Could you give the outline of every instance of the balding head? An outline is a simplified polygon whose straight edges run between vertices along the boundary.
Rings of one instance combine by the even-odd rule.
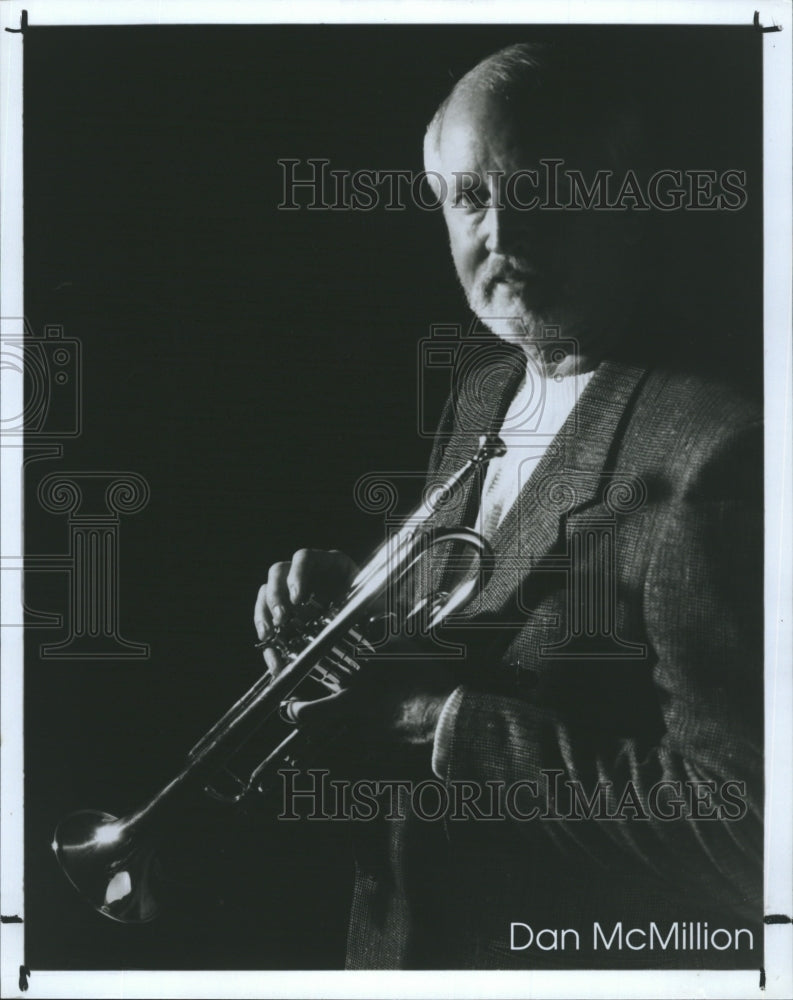
[[[437,156],[445,126],[461,107],[478,105],[491,110],[499,109],[509,117],[514,127],[542,142],[544,156],[562,155],[598,161],[601,167],[615,170],[635,160],[640,137],[639,116],[610,62],[591,50],[573,46],[553,46],[537,43],[520,43],[502,49],[485,58],[465,74],[441,103],[427,128],[424,155]]]

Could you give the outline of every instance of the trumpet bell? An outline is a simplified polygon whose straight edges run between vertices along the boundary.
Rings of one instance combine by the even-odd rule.
[[[52,847],[59,864],[71,883],[102,915],[125,924],[148,922],[156,916],[159,908],[150,888],[150,872],[153,856],[151,847],[136,844],[136,834],[129,824],[107,813],[90,810],[83,810],[71,814],[60,823],[55,832]]]

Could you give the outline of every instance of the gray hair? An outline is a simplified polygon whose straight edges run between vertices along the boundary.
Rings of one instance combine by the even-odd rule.
[[[538,43],[517,43],[502,49],[485,58],[461,77],[438,107],[426,130],[426,142],[435,153],[439,152],[444,119],[452,100],[473,92],[489,94],[511,109],[516,120],[524,119],[540,132],[556,136],[563,135],[592,150],[601,150],[613,165],[625,165],[629,160],[635,162],[641,133],[640,116],[624,80],[614,68],[614,61],[572,45],[553,45]]]

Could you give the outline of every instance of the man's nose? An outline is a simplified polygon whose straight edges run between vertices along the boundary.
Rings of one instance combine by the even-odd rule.
[[[505,255],[519,256],[529,251],[532,240],[532,228],[527,217],[528,213],[511,206],[491,204],[487,209],[483,224],[485,239],[485,247],[489,253]]]

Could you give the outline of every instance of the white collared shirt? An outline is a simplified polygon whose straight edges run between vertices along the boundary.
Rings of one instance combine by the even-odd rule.
[[[590,371],[576,375],[542,378],[529,367],[509,407],[503,422],[500,435],[508,450],[502,457],[491,459],[486,473],[477,525],[481,534],[490,541],[553,439],[564,423],[594,373]]]

